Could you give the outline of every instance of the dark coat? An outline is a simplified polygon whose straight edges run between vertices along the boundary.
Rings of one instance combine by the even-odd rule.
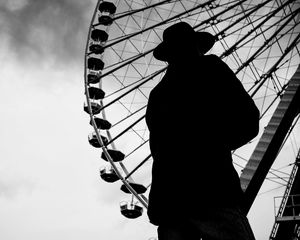
[[[215,55],[207,55],[199,57],[187,59],[180,64],[170,64],[166,73],[162,80],[150,93],[146,116],[146,120],[150,133],[150,147],[153,158],[152,177],[152,182],[149,199],[148,217],[153,224],[158,225],[163,221],[179,218],[183,215],[201,214],[206,209],[213,207],[226,207],[240,204],[243,195],[240,185],[239,178],[232,164],[231,151],[245,144],[258,134],[258,125],[259,113],[253,101],[244,89],[241,83],[227,65]]]

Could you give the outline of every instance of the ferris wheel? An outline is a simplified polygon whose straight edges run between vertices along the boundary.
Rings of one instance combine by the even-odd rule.
[[[152,54],[154,48],[161,42],[163,30],[177,22],[183,21],[188,23],[197,31],[207,31],[214,35],[217,40],[210,53],[219,56],[235,73],[260,110],[260,126],[265,126],[271,121],[287,91],[300,63],[300,3],[296,0],[208,0],[201,1],[191,0],[148,0],[106,1],[98,0],[90,24],[85,52],[84,78],[86,101],[84,105],[84,111],[89,114],[92,131],[88,137],[89,144],[98,149],[105,166],[100,168],[100,177],[107,182],[121,182],[121,191],[128,194],[129,200],[120,204],[121,213],[128,218],[136,218],[142,215],[148,203],[147,194],[151,184],[151,171],[152,158],[148,144],[149,134],[145,121],[145,113],[150,91],[161,79],[167,68],[167,63],[156,60]],[[254,155],[257,143],[264,137],[264,128],[256,139],[232,153],[235,167],[242,177],[252,165],[250,154]],[[298,126],[299,112],[295,111],[289,118],[286,131],[274,154],[277,155],[283,144],[293,134],[292,130]],[[270,175],[280,177],[281,171],[269,167],[265,167],[266,175],[260,174],[261,178],[272,181]],[[295,101],[295,96],[300,94],[297,87],[294,93],[289,99]],[[178,116],[184,116],[184,109],[178,109]],[[244,189],[251,185],[248,181]],[[287,117],[284,111],[281,117]],[[256,183],[257,189],[262,184]],[[252,193],[254,199],[257,193]],[[299,83],[296,78],[295,85]]]

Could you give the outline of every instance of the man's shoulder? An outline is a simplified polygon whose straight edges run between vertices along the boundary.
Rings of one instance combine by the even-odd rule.
[[[217,72],[224,74],[222,73],[232,74],[231,70],[227,64],[221,58],[214,54],[210,54],[208,55],[204,55],[202,61],[204,61],[206,65],[214,66],[214,68],[220,70]]]
[[[209,54],[207,55],[203,55],[202,58],[206,60],[204,61],[219,61],[217,62],[222,61],[217,55],[213,54]]]

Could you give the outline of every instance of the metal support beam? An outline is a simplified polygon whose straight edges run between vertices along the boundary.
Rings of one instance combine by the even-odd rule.
[[[300,171],[298,171],[300,160],[300,148],[298,154],[295,161],[295,164],[292,171],[284,194],[279,208],[277,214],[275,222],[270,236],[270,240],[289,240],[298,239],[294,237],[299,237],[299,233],[298,230],[300,222],[300,189]]]
[[[291,126],[294,119],[299,112],[300,106],[300,65],[290,81],[286,90],[278,106],[264,131],[254,151],[242,173],[240,179],[242,188],[245,192],[245,197],[246,201],[244,206],[244,210],[247,214],[251,207],[273,163],[279,152],[281,146]]]

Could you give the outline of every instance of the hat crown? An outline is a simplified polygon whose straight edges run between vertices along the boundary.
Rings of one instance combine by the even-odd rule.
[[[195,32],[194,30],[188,23],[184,22],[180,22],[178,23],[173,25],[166,29],[165,30],[163,33],[163,41],[169,44],[181,42],[193,41],[194,43],[194,38]]]
[[[163,61],[169,61],[167,62],[173,61],[176,57],[176,59],[180,59],[181,57],[185,57],[189,54],[195,51],[200,54],[204,54],[211,49],[215,42],[215,37],[211,34],[207,32],[196,32],[188,23],[184,22],[179,22],[165,29],[162,36],[163,40],[153,51],[153,56],[157,59]]]

